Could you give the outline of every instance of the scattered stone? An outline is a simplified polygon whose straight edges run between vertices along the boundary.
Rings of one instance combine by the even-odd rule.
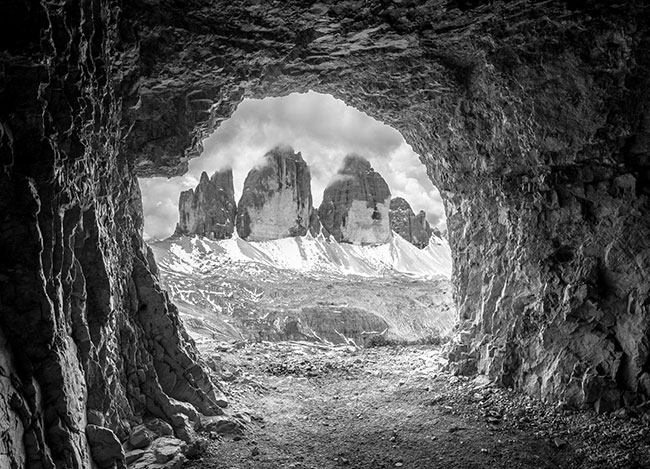
[[[194,426],[187,415],[183,413],[177,413],[172,415],[171,419],[176,435],[184,441],[188,443],[193,442],[196,438],[196,434],[194,428]]]
[[[566,439],[557,437],[553,439],[553,443],[557,448],[561,448],[565,447],[568,443]]]
[[[143,457],[146,453],[144,450],[140,449],[135,449],[126,453],[125,458],[127,466],[128,465],[132,464],[134,462]]]
[[[201,417],[201,427],[204,431],[213,432],[219,435],[237,435],[243,433],[243,427],[242,423],[232,418],[221,416],[215,416],[211,417]]]

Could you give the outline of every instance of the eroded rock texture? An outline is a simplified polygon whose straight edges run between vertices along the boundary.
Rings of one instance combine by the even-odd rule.
[[[424,3],[365,1],[325,4],[232,2],[216,7],[200,1],[176,10],[138,4],[126,8],[141,40],[141,106],[132,114],[136,122],[129,141],[140,167],[159,166],[159,172],[183,171],[185,149],[228,117],[241,97],[261,97],[311,89],[333,95],[398,129],[420,155],[445,201],[455,266],[454,277],[463,341],[453,356],[463,373],[478,369],[499,380],[542,397],[608,407],[638,396],[648,396],[649,266],[648,168],[649,76],[648,4],[641,1],[614,2],[434,1]],[[177,105],[152,133],[145,116],[167,109],[172,95]],[[157,156],[148,150],[167,134]]]
[[[38,468],[93,468],[92,459],[102,467],[125,467],[122,446],[131,428],[147,415],[171,421],[182,414],[197,423],[198,413],[217,414],[225,401],[199,362],[193,345],[179,322],[177,311],[160,286],[147,246],[142,242],[142,211],[132,158],[120,149],[126,132],[123,109],[137,103],[122,96],[137,81],[135,43],[124,42],[116,5],[110,2],[5,2],[0,5],[2,40],[0,86],[0,336],[0,466]],[[174,430],[180,435],[187,429],[175,424]]]
[[[426,218],[426,212],[420,211],[416,216],[409,203],[404,199],[400,197],[390,199],[389,216],[390,229],[398,234],[403,238],[421,249],[427,246],[430,238],[433,232]]]
[[[355,155],[349,155],[344,158],[343,164],[324,192],[322,202],[318,210],[322,233],[326,236],[332,236],[336,241],[357,244],[378,244],[388,242],[391,238],[389,222],[390,191],[387,184],[381,175],[374,170],[365,158]]]
[[[234,194],[233,174],[231,168],[215,172],[209,179],[207,173],[203,172],[196,188],[181,192],[179,199],[179,221],[175,231],[175,235],[195,235],[204,236],[217,240],[230,238],[234,232],[237,209]]]
[[[189,411],[183,401],[211,413],[216,395],[158,282],[141,238],[141,214],[135,176],[182,174],[202,139],[228,117],[243,97],[275,96],[309,89],[330,94],[399,129],[421,157],[446,202],[462,342],[454,354],[461,372],[479,371],[538,396],[606,408],[650,396],[650,216],[650,49],[647,1],[468,1],[445,0],[389,2],[370,0],[312,4],[301,2],[98,0],[93,2],[8,0],[0,3],[0,164],[0,266],[1,394],[0,421],[12,436],[0,440],[1,457],[32,467],[88,467],[93,435],[105,435],[106,427],[122,441],[130,425],[148,412],[166,417]]]
[[[251,169],[245,180],[237,211],[237,231],[240,237],[252,241],[263,241],[295,236],[304,236],[313,224],[312,215],[313,210],[311,188],[311,176],[308,167],[301,154],[288,147],[278,147],[265,154],[263,165]]]

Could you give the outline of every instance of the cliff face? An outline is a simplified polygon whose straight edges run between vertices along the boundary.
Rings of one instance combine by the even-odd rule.
[[[227,239],[231,237],[234,231],[237,210],[234,195],[233,174],[231,168],[221,171],[216,171],[210,179],[204,171],[201,175],[200,181],[196,188],[181,192],[179,199],[179,221],[175,234],[180,235],[197,235],[204,236],[214,239]]]
[[[212,415],[223,412],[224,399],[201,365],[191,340],[186,336],[175,309],[160,286],[148,248],[142,240],[142,207],[132,159],[121,152],[121,143],[126,136],[121,109],[136,104],[119,95],[135,81],[134,69],[125,65],[133,62],[134,44],[121,44],[118,11],[107,2],[42,4],[9,1],[0,6],[3,47],[0,98],[0,380],[0,467],[90,468],[94,459],[102,467],[125,467],[123,446],[132,428],[147,418],[160,418],[172,423],[174,435],[188,440],[201,413]]]
[[[264,164],[250,170],[245,180],[237,212],[237,230],[240,237],[252,241],[260,241],[305,235],[313,223],[311,219],[313,211],[311,189],[311,177],[308,167],[300,153],[296,153],[290,148],[275,148],[264,155]]]
[[[103,447],[119,463],[127,430],[146,415],[164,416],[182,434],[182,414],[196,419],[188,403],[204,412],[218,412],[218,396],[158,281],[141,236],[142,216],[135,176],[182,174],[204,137],[230,115],[242,98],[274,96],[311,89],[331,94],[398,129],[418,153],[445,200],[462,339],[452,355],[459,372],[483,371],[495,379],[545,398],[606,408],[650,397],[650,155],[650,13],[647,2],[483,1],[382,2],[374,0],[305,6],[304,2],[176,1],[26,2],[11,0],[0,3],[0,164],[0,422],[12,431],[0,440],[0,462],[15,461],[33,467],[87,467]]]
[[[324,191],[323,200],[318,210],[319,217],[323,234],[333,236],[335,240],[357,244],[375,244],[388,242],[391,236],[389,221],[390,189],[379,173],[375,172],[368,161],[361,157],[354,155],[345,156],[343,165],[333,180]]]
[[[426,213],[422,211],[415,215],[409,203],[401,197],[391,198],[389,216],[390,229],[398,234],[403,238],[421,249],[427,246],[430,238],[433,232],[426,218]]]

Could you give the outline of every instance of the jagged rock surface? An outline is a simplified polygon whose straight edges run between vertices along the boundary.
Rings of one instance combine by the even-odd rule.
[[[333,237],[336,241],[357,244],[378,244],[388,242],[391,237],[389,222],[390,191],[387,184],[380,174],[374,171],[370,164],[365,158],[355,155],[347,155],[344,160],[342,166],[324,192],[323,199],[318,211],[322,231],[324,235]]]
[[[216,172],[209,178],[205,172],[201,173],[200,181],[196,188],[181,192],[179,199],[179,221],[175,233],[177,235],[197,235],[204,236],[217,240],[230,238],[234,231],[237,209],[234,194],[233,174],[231,168]]]
[[[404,199],[400,197],[391,198],[389,216],[390,229],[398,234],[403,238],[421,249],[427,246],[430,238],[433,232],[426,218],[426,213],[422,211],[415,215],[409,203]]]
[[[462,372],[479,371],[538,396],[605,409],[650,396],[650,201],[650,11],[646,1],[440,1],[391,3],[371,0],[306,6],[305,2],[169,1],[24,2],[12,0],[0,3],[0,76],[0,329],[4,337],[0,375],[0,420],[11,435],[0,440],[0,457],[32,467],[89,467],[90,452],[85,425],[109,428],[122,442],[131,423],[148,412],[169,418],[184,399],[205,410],[214,399],[214,390],[159,283],[142,240],[136,176],[182,174],[204,137],[229,117],[242,98],[274,96],[311,89],[333,95],[398,129],[421,156],[446,205],[462,340],[452,357]]]
[[[251,169],[246,177],[238,206],[236,223],[239,236],[250,241],[263,241],[295,236],[304,236],[314,224],[312,217],[313,210],[311,188],[311,177],[309,169],[301,154],[295,152],[290,148],[278,147],[265,154],[263,165]]]
[[[185,333],[176,310],[160,286],[148,247],[142,240],[142,207],[132,160],[120,151],[125,134],[122,109],[136,103],[119,95],[137,81],[132,64],[135,43],[121,43],[118,11],[111,2],[77,3],[11,2],[0,3],[2,41],[0,102],[0,391],[0,467],[54,468],[125,467],[122,446],[131,428],[149,414],[172,422],[175,415],[188,415],[198,422],[197,414],[222,414],[223,397],[199,361],[194,345]]]

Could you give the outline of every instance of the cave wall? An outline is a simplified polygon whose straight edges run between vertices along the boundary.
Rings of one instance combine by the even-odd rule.
[[[196,351],[179,322],[178,313],[159,284],[147,247],[142,240],[142,212],[139,190],[131,161],[120,149],[125,135],[120,87],[133,85],[124,66],[133,51],[119,40],[119,11],[112,2],[8,2],[0,6],[3,35],[0,80],[0,381],[0,466],[10,468],[91,468],[99,460],[101,467],[125,467],[123,442],[131,429],[146,416],[163,418],[173,423],[178,437],[186,437],[199,412],[210,415],[220,413],[225,401],[197,360]]]
[[[455,293],[460,317],[459,342],[451,354],[456,373],[483,372],[506,385],[522,388],[536,396],[577,405],[594,405],[602,411],[649,396],[649,325],[648,108],[648,6],[643,2],[520,1],[505,2],[405,1],[349,1],[330,5],[309,2],[230,2],[217,8],[207,2],[181,7],[173,2],[159,2],[155,9],[136,6],[128,14],[137,24],[143,62],[139,109],[131,116],[135,123],[129,141],[141,175],[183,173],[188,158],[200,149],[200,140],[227,118],[241,98],[275,96],[311,89],[330,94],[399,129],[419,155],[445,200],[454,264]],[[151,119],[162,115],[171,95],[178,106],[152,134]]]
[[[224,401],[204,370],[159,282],[142,237],[142,216],[136,176],[180,175],[200,149],[200,141],[231,114],[242,98],[276,96],[309,89],[330,94],[399,129],[420,156],[445,201],[454,263],[455,294],[460,316],[459,341],[451,356],[458,373],[485,372],[497,380],[545,398],[606,409],[650,396],[650,299],[649,208],[650,152],[648,7],[643,2],[483,1],[352,1],[335,3],[181,0],[103,0],[47,2],[8,0],[0,5],[0,281],[0,403],[0,425],[9,438],[0,439],[0,458],[31,467],[87,467],[99,448],[110,448],[116,462],[122,461],[119,441],[147,413],[178,422],[177,414],[218,413]]]

